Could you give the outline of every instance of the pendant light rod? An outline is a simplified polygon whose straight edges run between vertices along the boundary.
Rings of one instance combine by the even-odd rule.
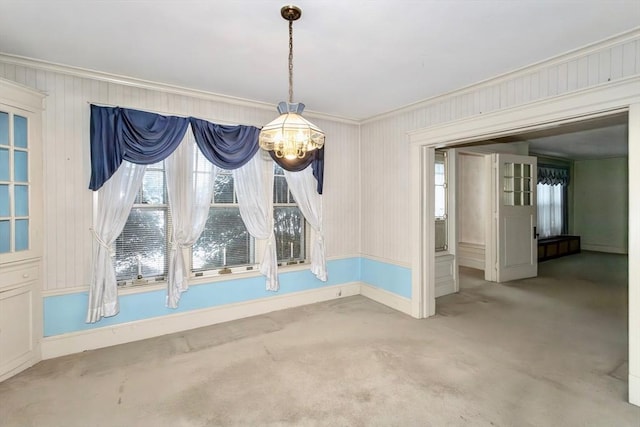
[[[288,80],[289,86],[289,103],[293,103],[293,21],[289,19],[289,49],[288,64],[289,82]]]

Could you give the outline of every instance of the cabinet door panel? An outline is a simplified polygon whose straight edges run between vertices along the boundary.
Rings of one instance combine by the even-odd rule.
[[[34,341],[32,336],[33,330],[32,324],[33,314],[33,305],[32,284],[9,291],[0,293],[0,325],[2,325],[0,331],[0,372],[9,372],[31,361]]]

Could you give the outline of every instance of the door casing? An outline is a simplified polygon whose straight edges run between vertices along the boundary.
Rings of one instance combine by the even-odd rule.
[[[542,129],[592,118],[625,112],[629,112],[629,218],[640,218],[640,202],[633,194],[640,194],[640,75],[546,99],[500,111],[478,115],[415,131],[409,133],[410,179],[409,195],[412,281],[411,315],[417,318],[425,318],[435,314],[434,275],[434,260],[435,254],[433,234],[434,219],[432,194],[433,180],[434,149],[447,147]],[[629,262],[629,402],[640,406],[640,263]],[[640,259],[640,222],[629,221],[629,259]]]

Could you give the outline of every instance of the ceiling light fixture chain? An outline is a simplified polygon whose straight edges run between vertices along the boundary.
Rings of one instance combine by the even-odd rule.
[[[293,103],[293,20],[289,18],[289,54],[288,58],[289,80],[289,103]]]

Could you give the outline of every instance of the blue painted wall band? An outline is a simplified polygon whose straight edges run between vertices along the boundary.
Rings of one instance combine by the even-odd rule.
[[[119,296],[120,312],[116,316],[105,318],[94,324],[85,323],[88,292],[84,292],[46,297],[43,302],[44,316],[44,337],[104,327],[177,313],[272,297],[280,295],[336,285],[361,281],[407,298],[411,298],[411,283],[410,270],[406,268],[358,257],[328,261],[327,265],[328,273],[328,282],[318,281],[309,270],[280,273],[280,290],[276,292],[265,291],[265,279],[261,276],[235,279],[191,286],[187,292],[183,292],[178,309],[165,308],[166,290],[159,290]]]

